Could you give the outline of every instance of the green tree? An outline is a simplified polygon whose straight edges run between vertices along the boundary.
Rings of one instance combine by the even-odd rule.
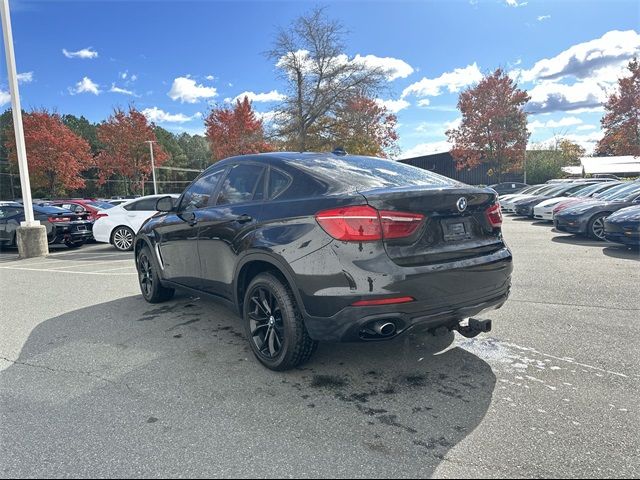
[[[102,148],[102,146],[98,139],[97,130],[97,124],[92,123],[83,116],[77,117],[71,114],[66,114],[61,117],[63,123],[75,133],[85,139],[89,143],[93,155],[97,155]]]

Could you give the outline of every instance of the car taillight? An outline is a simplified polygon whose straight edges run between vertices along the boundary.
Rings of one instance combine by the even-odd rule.
[[[93,220],[96,220],[103,217],[107,217],[109,215],[106,213],[95,213],[93,216]]]
[[[485,210],[485,214],[491,226],[495,228],[501,227],[503,220],[500,203],[498,202],[492,205]]]
[[[71,221],[72,220],[68,217],[50,217],[49,216],[48,221],[52,223],[67,222]]]
[[[316,214],[316,219],[320,225],[329,235],[338,240],[345,241],[376,241],[384,239],[394,239],[407,237],[414,233],[425,216],[418,214],[390,211],[379,211],[370,206],[362,205],[360,206],[350,206],[322,211]]]

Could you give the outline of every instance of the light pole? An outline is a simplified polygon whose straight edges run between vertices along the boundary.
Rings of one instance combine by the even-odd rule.
[[[48,248],[46,230],[34,217],[23,126],[13,42],[9,5],[8,0],[0,0],[0,9],[8,75],[9,91],[11,96],[12,112],[16,143],[16,148],[20,177],[25,220],[17,230],[16,235],[16,241],[21,258],[27,258],[48,255]]]
[[[151,140],[145,142],[149,143],[151,160],[152,172],[153,185],[154,191],[154,195],[157,195],[157,186],[155,168],[154,160],[153,147],[153,143],[155,143],[155,141]]]

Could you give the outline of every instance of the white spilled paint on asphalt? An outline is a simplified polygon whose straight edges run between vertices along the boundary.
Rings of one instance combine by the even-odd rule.
[[[534,375],[536,370],[541,371],[548,369],[554,371],[563,370],[561,365],[550,365],[550,363],[563,363],[565,368],[580,367],[599,373],[595,375],[606,374],[629,379],[627,375],[580,362],[573,358],[556,356],[542,352],[530,347],[524,347],[513,343],[500,341],[492,338],[473,339],[465,339],[457,342],[456,346],[464,349],[487,361],[491,361],[501,364],[506,368],[511,370],[532,373],[526,377],[533,381],[539,380]]]

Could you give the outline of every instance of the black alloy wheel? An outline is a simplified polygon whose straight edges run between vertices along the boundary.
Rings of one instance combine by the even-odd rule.
[[[175,293],[174,289],[164,287],[161,283],[151,257],[149,248],[145,246],[139,251],[136,262],[138,274],[139,284],[143,297],[150,303],[159,303],[171,299]]]
[[[256,357],[263,365],[272,370],[281,371],[292,369],[308,361],[317,347],[317,342],[311,339],[307,331],[302,317],[298,309],[295,297],[285,281],[276,273],[261,273],[252,280],[246,291],[243,303],[243,314],[246,334],[253,352]]]
[[[284,341],[284,328],[281,308],[273,293],[265,287],[258,287],[251,292],[250,303],[252,310],[248,312],[249,319],[251,340],[259,353],[261,355],[268,359],[272,359],[276,358],[282,349]]]

